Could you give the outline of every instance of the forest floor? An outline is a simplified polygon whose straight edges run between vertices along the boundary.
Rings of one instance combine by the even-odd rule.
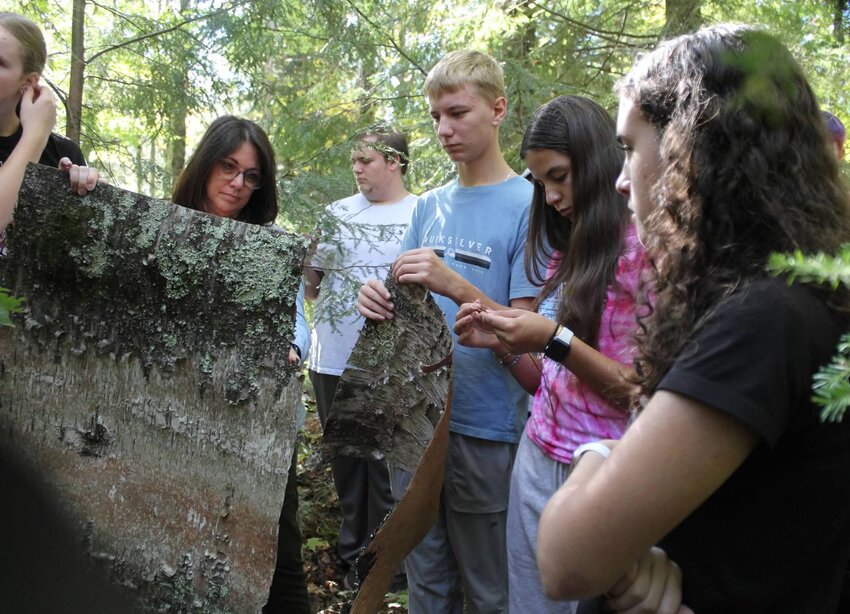
[[[299,438],[298,470],[299,516],[304,542],[303,551],[308,579],[308,589],[314,611],[323,614],[341,614],[354,597],[353,592],[344,589],[343,580],[346,570],[336,551],[336,545],[340,520],[340,509],[332,481],[330,465],[322,460],[320,447],[322,431],[308,379],[304,387],[304,401],[307,408],[307,416]],[[387,594],[381,614],[398,614],[407,612],[407,591]]]

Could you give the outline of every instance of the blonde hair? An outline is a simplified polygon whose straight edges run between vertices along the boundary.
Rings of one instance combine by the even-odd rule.
[[[427,97],[436,96],[448,92],[454,92],[468,84],[474,85],[482,96],[490,103],[505,95],[505,88],[503,72],[501,68],[494,58],[481,52],[466,50],[461,50],[448,53],[433,67],[426,78],[424,90]]]
[[[0,12],[0,26],[8,31],[20,43],[22,64],[24,74],[35,73],[42,74],[46,65],[47,53],[45,40],[41,31],[35,23],[27,18],[12,12]]]

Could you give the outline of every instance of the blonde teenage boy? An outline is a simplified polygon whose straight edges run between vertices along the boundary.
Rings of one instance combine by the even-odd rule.
[[[459,304],[478,300],[494,310],[506,306],[529,308],[537,289],[525,276],[523,261],[532,186],[509,167],[500,151],[498,131],[507,109],[502,70],[492,57],[474,51],[460,51],[447,54],[430,72],[424,85],[431,116],[441,145],[457,167],[458,178],[420,197],[392,271],[399,283],[420,283],[431,289],[451,328]],[[498,357],[488,350],[454,345],[454,386],[450,438],[439,518],[427,536],[406,559],[410,614],[460,613],[464,611],[488,613],[507,611],[507,569],[505,543],[505,524],[511,470],[516,447],[527,413],[528,397],[509,373],[512,357]],[[392,298],[382,283],[373,278],[361,287],[357,307],[364,316],[378,320],[393,317]],[[411,476],[396,469],[391,474],[394,497],[401,497]]]

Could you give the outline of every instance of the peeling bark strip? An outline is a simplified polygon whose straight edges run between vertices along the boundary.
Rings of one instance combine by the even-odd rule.
[[[351,614],[374,614],[379,611],[395,574],[404,559],[425,536],[437,520],[445,470],[445,460],[448,446],[451,409],[451,383],[443,414],[404,495],[391,512],[356,562],[356,568],[361,584],[351,608]]]
[[[286,361],[293,330],[294,305],[306,244],[298,237],[201,213],[104,185],[83,198],[69,192],[66,174],[30,164],[9,238],[9,257],[0,262],[0,283],[26,299],[26,312],[14,329],[0,332],[0,426],[7,444],[16,446],[58,491],[95,557],[111,561],[118,578],[136,588],[148,607],[185,611],[253,611],[263,603],[272,574],[277,525],[294,440],[295,410],[301,386]]]
[[[426,373],[427,367],[441,363],[452,352],[452,337],[442,313],[425,287],[418,284],[396,284],[390,275],[385,282],[395,306],[395,318],[382,322],[366,321],[341,377],[324,433],[323,448],[326,458],[345,456],[378,458],[382,455],[394,465],[413,472],[418,465],[443,410],[449,387],[451,369],[448,363]]]

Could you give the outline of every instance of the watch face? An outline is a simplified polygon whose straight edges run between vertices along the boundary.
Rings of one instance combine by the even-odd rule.
[[[561,326],[558,329],[556,334],[547,345],[544,351],[544,355],[557,362],[562,362],[569,353],[573,334],[568,328]]]
[[[553,338],[544,350],[544,354],[551,359],[557,362],[561,362],[568,355],[571,346],[558,336]]]

